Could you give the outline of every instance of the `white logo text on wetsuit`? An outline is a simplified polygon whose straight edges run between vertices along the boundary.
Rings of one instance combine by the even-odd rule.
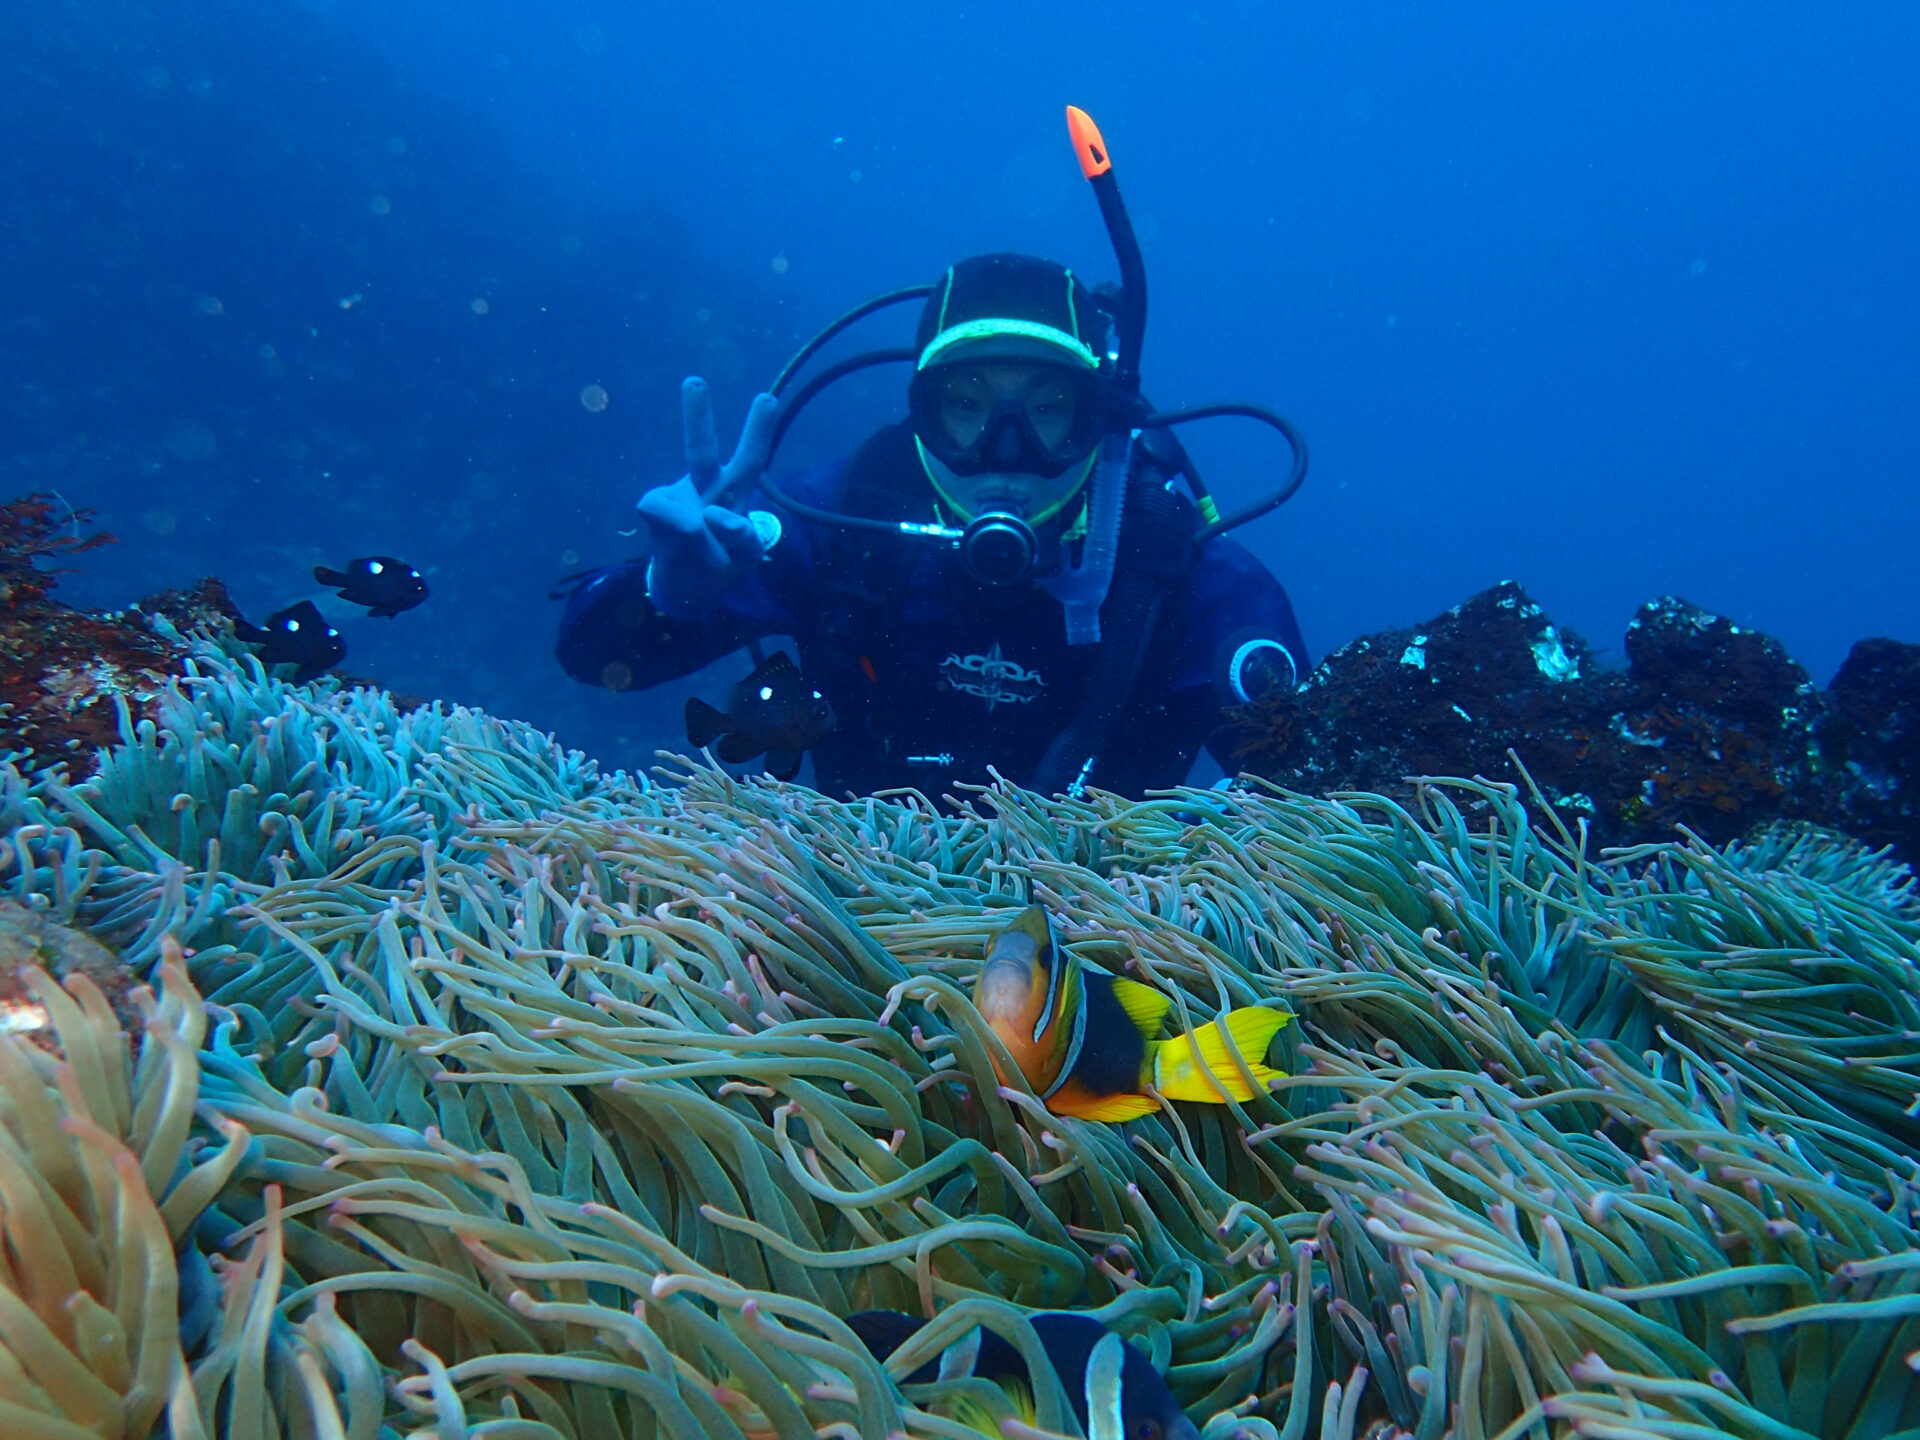
[[[940,668],[940,675],[952,689],[984,699],[989,711],[1002,703],[1028,703],[1035,699],[1046,684],[1038,671],[1021,666],[1018,662],[1003,657],[997,641],[986,654],[949,655]]]

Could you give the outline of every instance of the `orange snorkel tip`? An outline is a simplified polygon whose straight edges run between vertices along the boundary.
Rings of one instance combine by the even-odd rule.
[[[1094,193],[1119,264],[1121,283],[1114,317],[1118,341],[1113,381],[1118,393],[1138,398],[1138,365],[1146,315],[1146,281],[1143,260],[1114,175],[1110,153],[1098,126],[1089,114],[1077,106],[1065,107],[1069,133],[1081,168]]]
[[[1071,140],[1085,178],[1090,181],[1111,170],[1111,159],[1100,130],[1090,115],[1079,107],[1068,105],[1065,110]]]

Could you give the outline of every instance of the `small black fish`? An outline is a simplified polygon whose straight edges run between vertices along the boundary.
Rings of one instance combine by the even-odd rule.
[[[765,660],[733,690],[731,712],[723,712],[696,698],[687,700],[684,712],[689,744],[702,748],[718,739],[714,753],[725,763],[741,763],[765,752],[767,772],[776,779],[790,779],[800,768],[802,753],[835,729],[836,719],[831,705],[806,681],[792,659],[781,650]]]
[[[339,590],[341,597],[354,604],[368,607],[370,617],[392,618],[402,611],[420,605],[430,593],[419,572],[402,560],[387,556],[373,556],[350,560],[343,571],[315,565],[313,573],[319,583]]]
[[[1178,1404],[1165,1381],[1142,1352],[1089,1316],[1063,1312],[1032,1314],[1029,1319],[1071,1403],[1084,1434],[1102,1440],[1199,1440],[1199,1430]],[[945,1379],[976,1378],[992,1381],[1006,1394],[1017,1415],[1031,1426],[1035,1411],[1030,1373],[1018,1349],[995,1333],[978,1326],[904,1379],[903,1384],[923,1384]],[[925,1320],[895,1311],[865,1311],[848,1316],[845,1321],[875,1357],[883,1361],[924,1326]],[[990,1417],[968,1400],[957,1404],[952,1419],[991,1435]]]
[[[346,655],[347,647],[339,632],[329,625],[312,601],[303,601],[269,615],[264,626],[253,625],[243,619],[235,621],[235,633],[242,641],[259,646],[258,657],[264,665],[294,664],[299,667],[294,678],[296,683],[305,683],[338,664]]]

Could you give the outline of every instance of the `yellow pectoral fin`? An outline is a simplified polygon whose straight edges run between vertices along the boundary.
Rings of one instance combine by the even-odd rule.
[[[1154,1060],[1155,1088],[1168,1099],[1220,1103],[1224,1096],[1243,1102],[1260,1093],[1249,1089],[1230,1053],[1221,1027],[1223,1023],[1231,1030],[1232,1039],[1261,1089],[1284,1073],[1259,1063],[1275,1035],[1293,1018],[1288,1012],[1269,1007],[1242,1007],[1195,1030],[1190,1041],[1184,1034],[1156,1045]]]
[[[1156,1101],[1141,1093],[1124,1093],[1097,1095],[1088,1092],[1078,1081],[1071,1081],[1046,1100],[1047,1108],[1054,1114],[1110,1123],[1121,1123],[1155,1112],[1160,1108]]]
[[[1150,1040],[1156,1036],[1171,1005],[1170,999],[1159,991],[1139,982],[1123,978],[1115,978],[1112,985],[1112,993],[1143,1037]]]
[[[989,1403],[971,1394],[963,1394],[951,1404],[949,1415],[955,1423],[984,1435],[997,1438],[1002,1434],[996,1414]],[[1030,1426],[1035,1423],[1037,1408],[1028,1387],[1019,1381],[1010,1379],[998,1383],[998,1387],[1003,1391],[1015,1418]]]

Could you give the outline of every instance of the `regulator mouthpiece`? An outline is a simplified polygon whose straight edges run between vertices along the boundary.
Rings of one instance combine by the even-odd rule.
[[[970,575],[981,583],[994,586],[1010,586],[1031,578],[1037,564],[1039,544],[1035,530],[1019,515],[1007,510],[989,510],[976,517],[966,526],[959,543],[961,558]]]

